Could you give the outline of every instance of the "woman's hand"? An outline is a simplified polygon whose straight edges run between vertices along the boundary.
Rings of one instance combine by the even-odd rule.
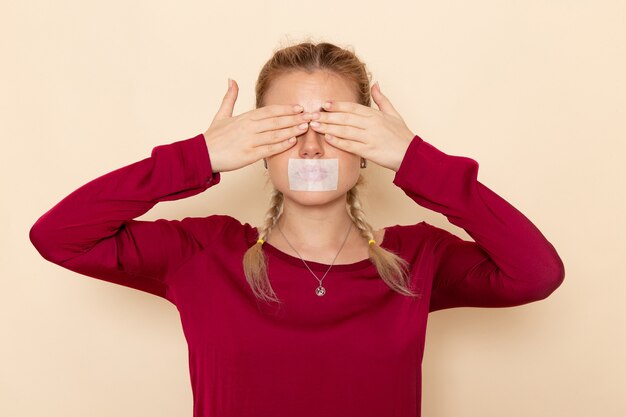
[[[233,110],[238,92],[238,87],[233,79],[231,86],[223,99],[222,103],[211,124],[204,134],[210,157],[213,172],[223,172],[235,170],[244,167],[261,159],[283,152],[296,144],[296,137],[307,131],[310,117],[302,113],[303,107],[296,108],[292,104],[276,105],[270,105],[255,109],[237,116],[232,116]],[[304,123],[303,129],[297,126]]]
[[[320,116],[314,120],[321,123],[319,127],[311,124],[311,128],[320,133],[324,133],[328,143],[344,151],[356,154],[377,164],[397,172],[400,166],[408,147],[415,135],[406,125],[402,118],[387,98],[380,90],[379,83],[375,83],[371,90],[371,95],[380,110],[378,110],[353,102],[331,101],[331,107],[325,108],[326,112],[319,112]]]

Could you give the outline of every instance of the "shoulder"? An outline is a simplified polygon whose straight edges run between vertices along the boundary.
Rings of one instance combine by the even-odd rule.
[[[206,246],[213,241],[219,240],[221,243],[226,244],[232,240],[239,240],[248,236],[253,232],[252,226],[247,223],[243,223],[239,220],[227,214],[213,214],[208,216],[186,217],[179,222],[181,226],[187,234],[191,236],[199,242],[202,246]]]
[[[424,221],[420,221],[422,222],[406,225],[397,224],[385,227],[387,231],[385,236],[392,236],[396,239],[411,239],[423,234],[430,233],[433,226],[429,224]]]
[[[388,244],[392,244],[399,249],[415,249],[419,247],[428,246],[434,247],[442,239],[453,234],[446,230],[430,224],[424,221],[415,224],[403,225],[398,224],[386,227],[387,231],[385,235],[385,240]]]

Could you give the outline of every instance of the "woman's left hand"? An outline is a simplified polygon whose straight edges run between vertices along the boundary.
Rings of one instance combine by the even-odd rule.
[[[371,95],[379,109],[379,110],[353,102],[339,101],[331,101],[330,107],[324,108],[327,112],[319,112],[320,117],[313,120],[320,123],[320,126],[309,126],[316,131],[325,134],[326,142],[333,146],[344,151],[356,154],[368,160],[397,172],[408,148],[415,135],[406,125],[404,121],[388,99],[381,92],[377,82],[371,89]]]

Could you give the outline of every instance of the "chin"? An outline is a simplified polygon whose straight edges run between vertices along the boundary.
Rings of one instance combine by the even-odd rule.
[[[343,192],[340,189],[327,191],[298,191],[289,189],[284,191],[282,190],[284,197],[294,201],[302,205],[323,205],[334,201],[340,198],[344,198],[347,191]]]

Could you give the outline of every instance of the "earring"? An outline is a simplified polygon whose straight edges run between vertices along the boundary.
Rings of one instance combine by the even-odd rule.
[[[267,167],[267,163],[266,159],[263,159],[265,169],[269,168]]]
[[[360,167],[362,168],[366,168],[367,164],[367,160],[363,158],[361,158],[361,162]]]

